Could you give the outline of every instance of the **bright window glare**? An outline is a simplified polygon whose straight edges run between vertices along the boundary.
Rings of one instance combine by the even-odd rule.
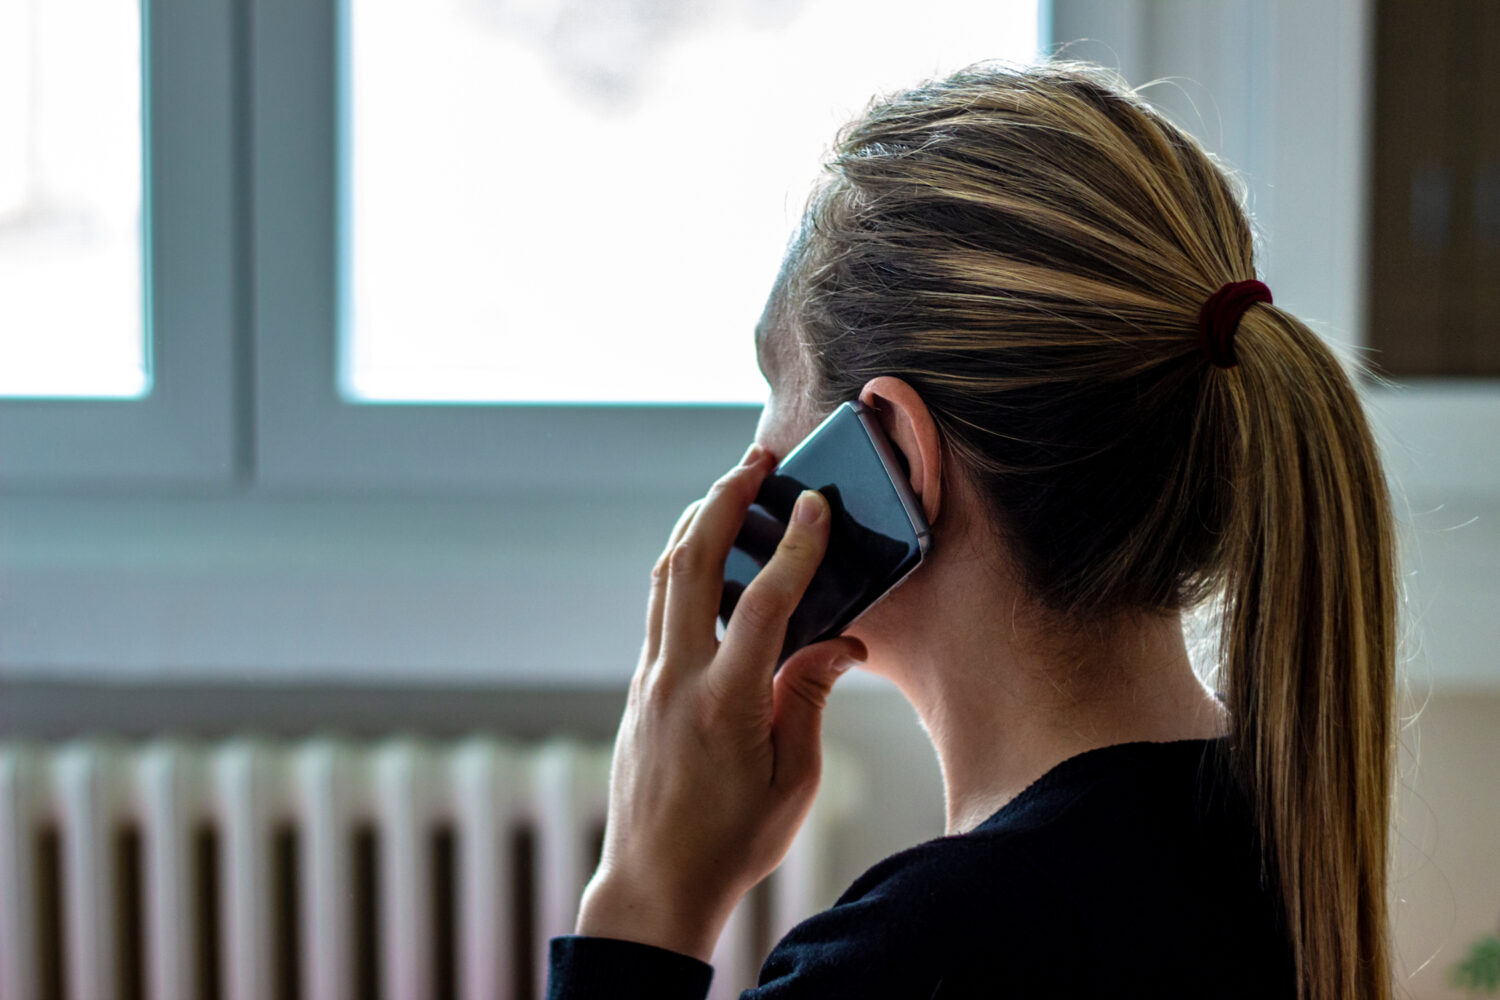
[[[754,359],[753,328],[833,133],[876,93],[898,89],[983,58],[1034,61],[1038,50],[1038,0],[932,0],[919,8],[889,0],[595,0],[444,0],[418,5],[387,0],[349,0],[349,306],[340,356],[345,396],[364,401],[541,402],[762,402],[767,391]]]
[[[0,397],[140,397],[150,385],[143,330],[141,208],[142,198],[140,6],[119,0],[0,0]]]

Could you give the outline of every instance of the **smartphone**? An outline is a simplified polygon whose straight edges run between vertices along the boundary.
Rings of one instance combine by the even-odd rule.
[[[726,627],[741,594],[774,553],[786,529],[796,499],[804,489],[818,490],[829,503],[832,516],[828,548],[806,591],[790,618],[776,670],[801,647],[838,635],[897,586],[925,559],[931,548],[931,531],[898,455],[881,428],[874,412],[857,400],[841,404],[779,463],[762,485],[726,560],[719,620]]]

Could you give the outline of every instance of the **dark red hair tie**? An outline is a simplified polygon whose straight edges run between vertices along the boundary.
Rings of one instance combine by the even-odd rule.
[[[1208,299],[1200,310],[1198,321],[1200,345],[1212,363],[1221,368],[1233,368],[1237,363],[1233,348],[1233,337],[1243,314],[1251,306],[1259,302],[1272,303],[1272,296],[1269,287],[1257,280],[1245,280],[1225,284]]]

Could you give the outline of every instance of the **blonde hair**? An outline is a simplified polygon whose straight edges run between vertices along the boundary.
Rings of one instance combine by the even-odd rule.
[[[905,378],[926,402],[948,453],[973,477],[1038,606],[1082,630],[1130,613],[1189,610],[1216,596],[1222,603],[1220,688],[1233,722],[1222,769],[1239,781],[1256,816],[1265,879],[1281,901],[1286,932],[1305,1000],[1382,1000],[1390,996],[1386,885],[1393,742],[1396,577],[1391,506],[1378,454],[1350,377],[1324,342],[1281,307],[1257,303],[1242,316],[1233,344],[1237,367],[1215,368],[1197,343],[1198,309],[1223,283],[1255,277],[1252,237],[1239,190],[1208,153],[1105,71],[1078,63],[1020,69],[981,64],[877,101],[841,131],[778,281],[771,314],[796,335],[810,363],[813,399],[825,413],[883,373]]]

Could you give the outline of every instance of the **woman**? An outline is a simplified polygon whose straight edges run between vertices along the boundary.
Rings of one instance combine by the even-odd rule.
[[[576,934],[552,941],[552,997],[703,997],[716,937],[737,901],[782,859],[818,787],[820,709],[839,671],[855,663],[894,682],[915,707],[940,756],[948,834],[882,861],[776,945],[749,997],[1135,996],[1381,998],[1390,996],[1385,887],[1392,750],[1395,587],[1392,520],[1379,458],[1349,378],[1326,346],[1255,281],[1250,228],[1228,177],[1197,144],[1095,68],[1057,64],[1019,71],[978,66],[881,101],[843,130],[756,331],[771,395],[749,455],[683,514],[652,576],[646,641],[617,740],[604,857],[584,896]],[[839,637],[801,650],[771,679],[785,623],[827,544],[827,504],[810,493],[774,558],[744,595],[720,643],[714,629],[722,563],[762,479],[839,402],[857,398],[878,412],[933,528],[933,554],[904,584]],[[1224,609],[1217,698],[1191,672],[1180,614],[1218,594]]]

